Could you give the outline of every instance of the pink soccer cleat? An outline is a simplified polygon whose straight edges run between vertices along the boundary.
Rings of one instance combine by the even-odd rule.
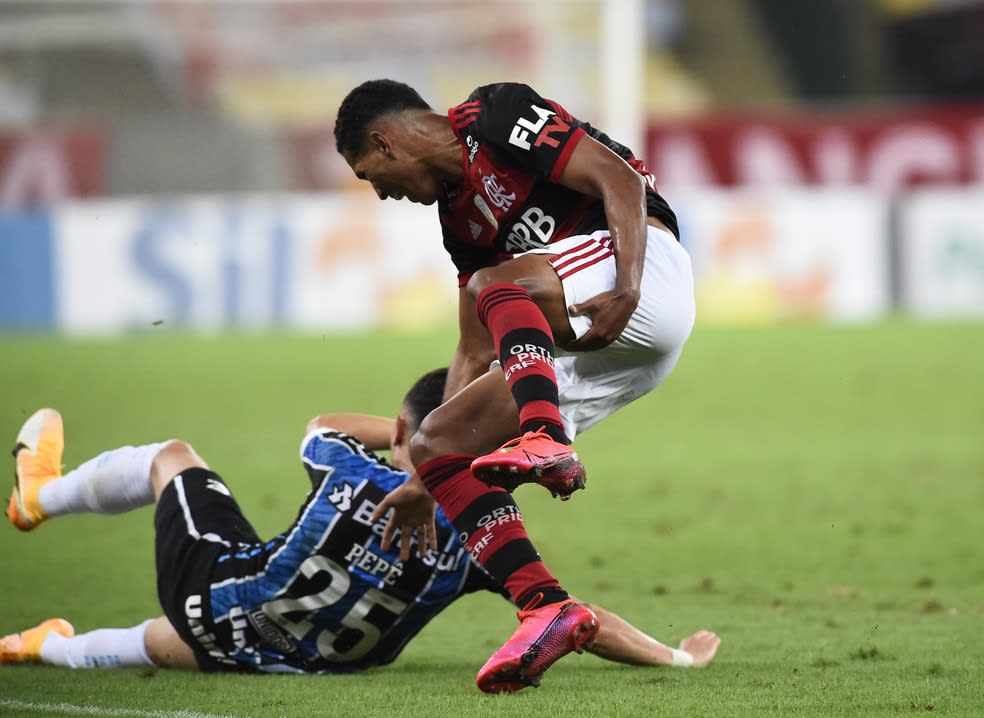
[[[549,490],[553,496],[567,501],[574,492],[585,487],[586,473],[573,447],[558,442],[542,431],[527,432],[518,438],[511,440],[492,453],[476,458],[471,465],[472,474],[482,482],[511,491],[523,483],[537,483]]]
[[[511,693],[528,686],[538,686],[542,675],[552,664],[572,651],[579,653],[593,645],[599,626],[597,617],[587,606],[571,599],[534,608],[539,597],[518,613],[520,626],[505,644],[491,656],[476,676],[476,683],[481,690],[488,693]]]

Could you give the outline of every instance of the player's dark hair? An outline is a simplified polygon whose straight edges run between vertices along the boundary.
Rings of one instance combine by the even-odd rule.
[[[386,79],[365,81],[349,92],[339,107],[334,128],[337,149],[339,153],[350,153],[355,156],[361,156],[367,149],[367,126],[379,117],[388,113],[408,109],[431,109],[416,90],[403,83]]]
[[[440,368],[429,372],[418,379],[408,392],[404,400],[405,405],[413,416],[409,418],[419,425],[427,415],[442,403],[448,372],[447,368]]]

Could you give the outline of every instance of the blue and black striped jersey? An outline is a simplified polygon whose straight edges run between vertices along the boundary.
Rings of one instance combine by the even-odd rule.
[[[419,558],[414,547],[409,561],[401,562],[396,546],[384,552],[379,544],[385,521],[370,522],[373,511],[386,494],[408,478],[350,436],[334,431],[319,431],[307,436],[301,446],[301,458],[314,486],[289,530],[266,543],[241,546],[220,555],[210,577],[210,627],[222,652],[238,669],[268,671],[341,672],[389,663],[436,614],[464,593],[481,589],[495,590],[490,579],[473,563],[450,523],[439,510],[437,516],[439,549]]]

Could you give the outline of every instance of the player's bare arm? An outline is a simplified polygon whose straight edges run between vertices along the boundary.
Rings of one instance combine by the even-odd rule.
[[[653,638],[618,615],[595,604],[588,604],[598,617],[600,628],[595,644],[588,651],[604,659],[634,665],[696,667],[706,667],[714,657],[721,642],[719,637],[711,631],[701,630],[683,639],[676,650]]]
[[[571,308],[571,314],[591,316],[593,324],[590,330],[579,339],[565,345],[570,350],[588,350],[602,348],[618,338],[638,305],[647,237],[647,217],[644,179],[614,152],[592,138],[585,136],[579,141],[559,178],[560,183],[583,194],[599,198],[603,202],[611,236],[615,244],[617,276],[614,288]]]
[[[358,438],[369,450],[376,451],[387,450],[391,448],[391,443],[396,420],[392,418],[366,414],[352,413],[333,413],[318,415],[310,421],[305,428],[307,433],[320,429],[334,429]]]

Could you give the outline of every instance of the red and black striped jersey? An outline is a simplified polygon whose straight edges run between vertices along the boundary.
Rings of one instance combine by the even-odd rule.
[[[465,102],[447,111],[452,127],[460,142],[464,172],[463,184],[438,201],[444,244],[457,268],[460,285],[476,270],[497,264],[513,255],[535,249],[567,237],[591,233],[608,227],[602,201],[556,183],[576,146],[586,134],[618,154],[646,180],[647,214],[660,220],[678,237],[676,216],[659,193],[652,175],[632,152],[586,122],[576,119],[557,102],[543,98],[526,84],[504,83],[478,87]]]

